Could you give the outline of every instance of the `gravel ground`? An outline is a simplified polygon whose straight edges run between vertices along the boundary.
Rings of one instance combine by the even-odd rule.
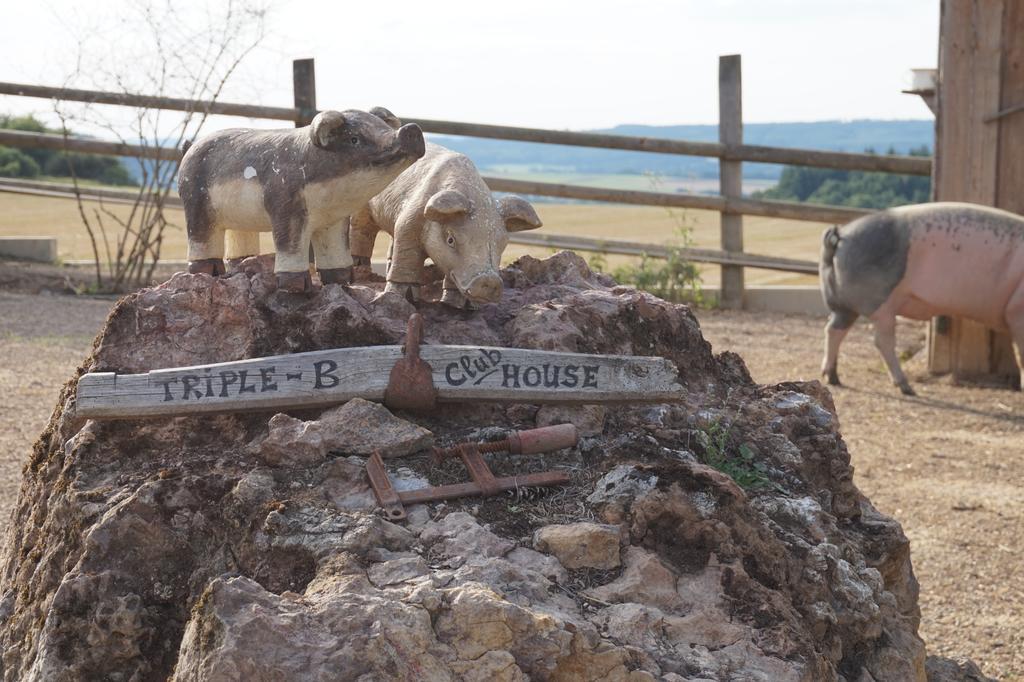
[[[22,466],[30,453],[32,445],[48,421],[62,386],[88,355],[95,337],[112,305],[112,300],[58,295],[35,295],[0,291],[0,519],[5,526],[18,493]]]
[[[1024,520],[1024,393],[957,386],[928,376],[924,368],[924,325],[901,323],[900,351],[917,354],[904,365],[921,397],[907,399],[891,386],[866,325],[858,325],[846,340],[840,360],[840,373],[846,385],[833,391],[841,423],[856,469],[856,482],[880,509],[900,520],[912,541],[913,563],[921,584],[922,632],[931,654],[972,657],[988,674],[1007,680],[1024,680],[1024,565],[1019,556]],[[0,462],[0,519],[7,520],[17,494],[22,464],[49,416],[60,388],[85,356],[113,301],[104,299],[0,291]],[[805,316],[704,311],[699,314],[705,335],[718,350],[733,350],[743,355],[756,381],[766,383],[818,377],[823,320]]]

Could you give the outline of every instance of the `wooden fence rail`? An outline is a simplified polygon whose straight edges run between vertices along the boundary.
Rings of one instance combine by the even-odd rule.
[[[739,214],[818,222],[845,223],[869,213],[862,209],[770,200],[763,200],[682,193],[673,193],[612,189],[489,177],[485,177],[488,186],[494,191],[625,204],[645,205],[733,212]]]
[[[633,256],[646,256],[656,258],[666,258],[673,255],[692,261],[723,265],[739,266],[816,275],[819,271],[817,262],[729,251],[688,247],[682,248],[664,245],[613,239],[598,239],[565,235],[523,232],[508,235],[511,243],[526,245]]]
[[[598,133],[552,130],[448,121],[402,116],[403,121],[417,123],[428,133],[643,152],[710,157],[732,161],[811,166],[847,170],[872,171],[916,175],[931,175],[931,158],[824,151],[741,144],[737,145]],[[0,94],[24,96],[82,102],[200,112],[295,122],[309,117],[310,109],[274,107],[168,98],[140,95],[0,82]]]
[[[67,138],[59,134],[39,133],[4,129],[0,129],[0,145],[4,145],[25,148],[34,148],[88,153],[174,161],[181,157],[181,151],[173,148],[137,145],[68,136]]]
[[[807,221],[844,223],[866,214],[865,210],[842,207],[706,195],[610,189],[489,177],[484,177],[487,184],[494,191],[615,203],[724,211],[752,215]],[[25,148],[38,148],[134,157],[176,160],[181,156],[180,150],[164,147],[147,147],[51,134],[0,129],[0,144]]]

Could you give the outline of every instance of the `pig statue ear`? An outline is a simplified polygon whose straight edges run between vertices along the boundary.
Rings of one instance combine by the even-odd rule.
[[[310,126],[310,134],[313,144],[324,149],[329,145],[332,136],[345,125],[346,120],[343,114],[337,111],[324,111],[316,115]]]
[[[398,130],[402,125],[401,120],[390,111],[388,109],[381,107],[375,107],[369,110],[369,113],[374,115],[381,119],[393,129]]]
[[[498,201],[498,210],[505,223],[507,232],[515,232],[536,229],[542,226],[542,222],[532,205],[521,197],[515,196],[506,196]]]
[[[470,201],[462,192],[452,189],[447,189],[434,194],[427,203],[424,212],[425,217],[430,220],[442,223],[447,222],[459,216],[470,212],[472,207]]]

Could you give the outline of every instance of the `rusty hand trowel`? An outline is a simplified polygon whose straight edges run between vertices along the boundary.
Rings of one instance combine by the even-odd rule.
[[[423,331],[423,319],[420,313],[415,313],[408,319],[406,341],[402,348],[404,356],[397,361],[391,371],[384,397],[384,402],[389,408],[417,412],[429,412],[435,408],[437,400],[437,390],[434,384],[431,366],[420,357],[420,347]]]

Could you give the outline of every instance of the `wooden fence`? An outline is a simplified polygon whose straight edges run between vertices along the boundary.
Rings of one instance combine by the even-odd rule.
[[[715,143],[619,135],[550,130],[402,117],[403,121],[418,123],[426,133],[442,134],[666,154],[693,155],[719,159],[721,195],[710,195],[622,190],[488,177],[484,179],[493,191],[606,202],[710,210],[721,212],[721,249],[684,249],[681,254],[695,261],[718,264],[722,266],[721,304],[726,307],[743,307],[743,269],[749,267],[804,273],[817,273],[815,262],[750,254],[744,251],[742,216],[747,215],[819,222],[844,223],[868,213],[858,209],[746,198],[741,195],[742,161],[914,175],[931,175],[931,158],[820,151],[743,144],[740,63],[739,55],[721,56],[719,79],[720,103],[719,142]],[[204,111],[213,114],[288,121],[305,126],[317,112],[313,60],[295,60],[293,74],[295,106],[290,108],[202,101],[0,82],[0,94],[92,103],[184,111]],[[0,129],[0,145],[53,149],[174,160],[180,157],[179,149],[147,147],[47,134]],[[666,257],[669,247],[616,240],[590,239],[566,235],[519,233],[509,236],[513,243],[551,246],[606,253]],[[0,191],[63,192],[61,186],[31,189],[24,183],[4,183]],[[105,197],[116,201],[118,190],[105,190]]]

